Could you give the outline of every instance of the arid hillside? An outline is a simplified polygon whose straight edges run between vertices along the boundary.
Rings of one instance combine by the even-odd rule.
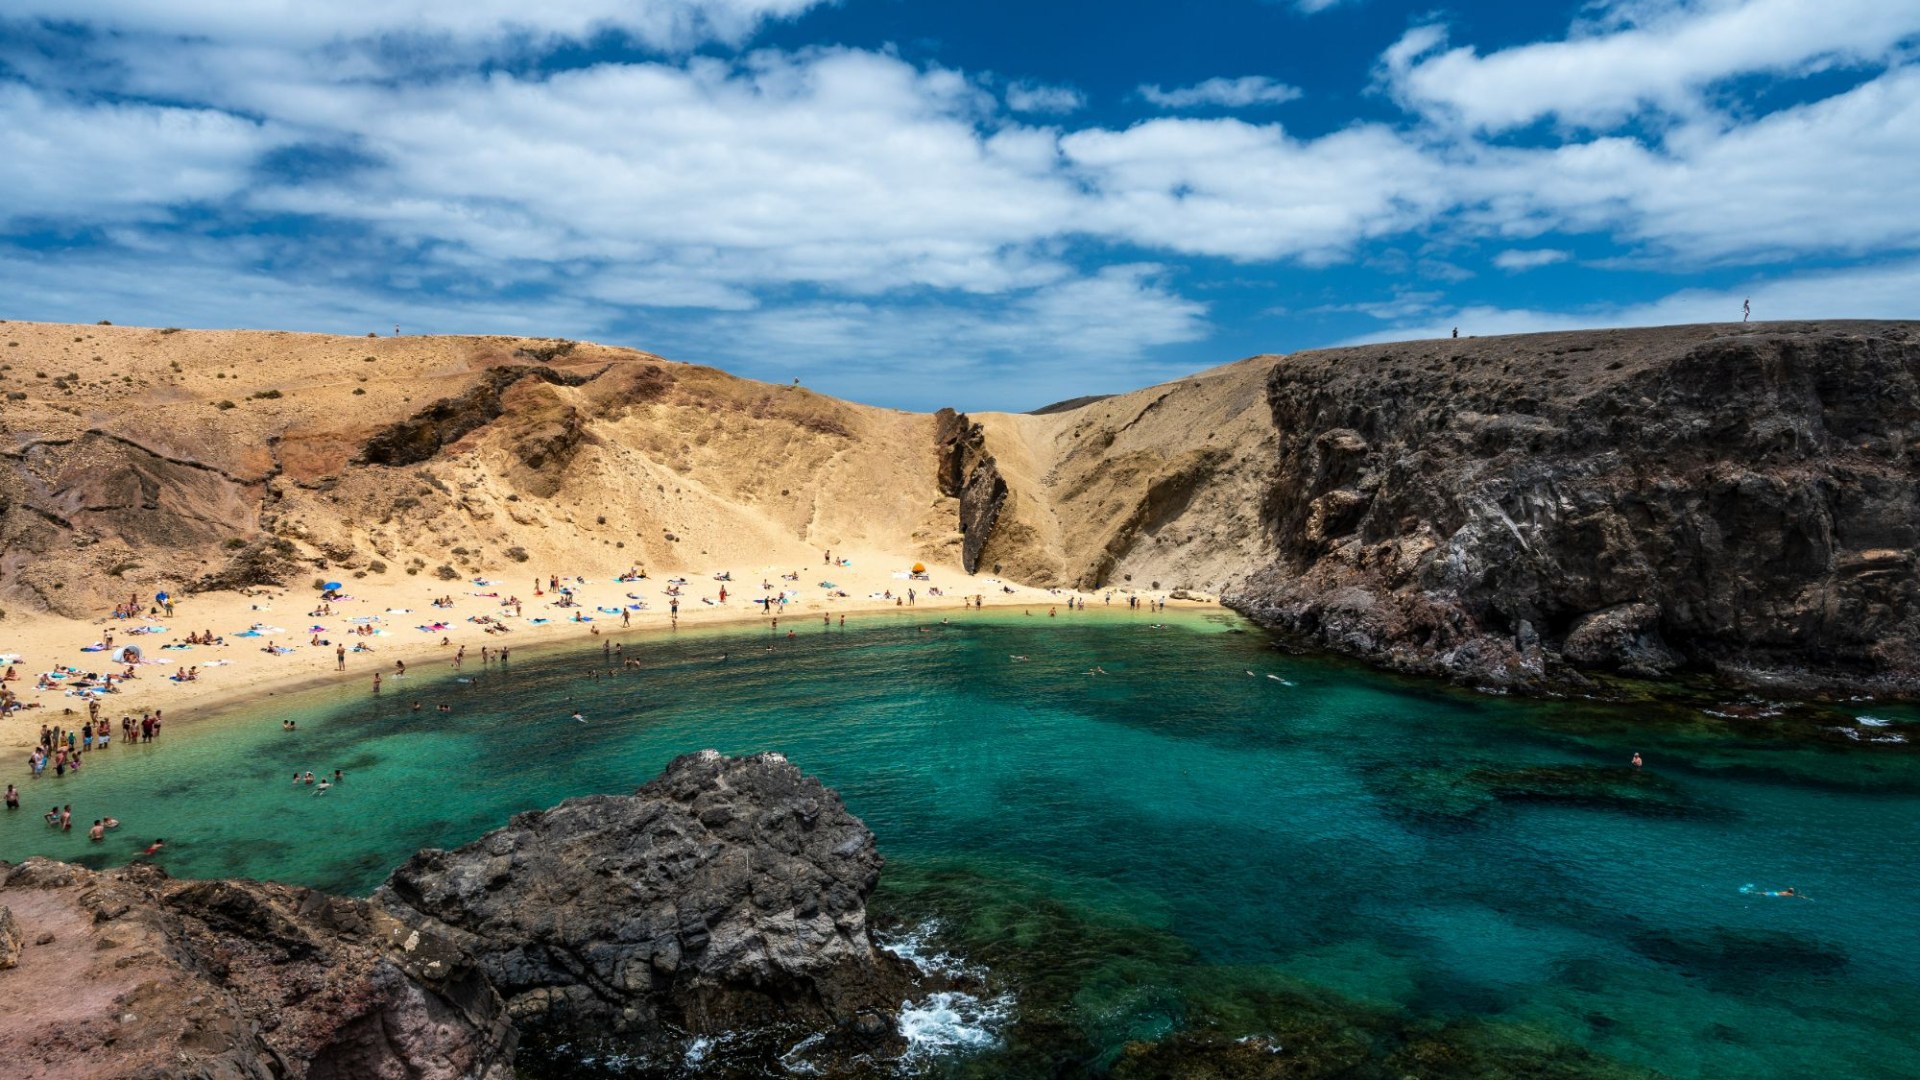
[[[186,331],[2,323],[6,392],[0,425],[0,606],[91,616],[125,596],[333,576],[424,575],[450,578],[528,564],[529,575],[555,565],[613,571],[634,562],[664,571],[708,565],[747,549],[759,562],[814,563],[822,550],[882,550],[949,562],[957,536],[954,505],[935,494],[932,418],[840,402],[799,388],[767,385],[629,350],[562,341],[477,337],[349,338],[291,333]]]

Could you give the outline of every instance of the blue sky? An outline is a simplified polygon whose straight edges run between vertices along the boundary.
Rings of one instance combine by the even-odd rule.
[[[510,333],[597,339],[897,408],[1031,408],[1069,395],[1130,389],[1254,353],[1432,335],[1737,319],[1745,297],[1759,319],[1920,315],[1920,213],[1909,179],[1920,154],[1920,5],[1879,0],[1600,0],[1594,3],[1353,0],[952,0],[390,0],[9,0],[0,10],[0,317],[339,332]]]

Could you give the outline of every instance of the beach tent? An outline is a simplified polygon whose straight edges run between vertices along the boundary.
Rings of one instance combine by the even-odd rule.
[[[911,572],[917,574],[926,572],[926,567],[921,563],[917,562],[911,567]]]
[[[138,646],[130,644],[114,648],[110,654],[112,660],[117,663],[136,664],[141,661],[141,651]]]

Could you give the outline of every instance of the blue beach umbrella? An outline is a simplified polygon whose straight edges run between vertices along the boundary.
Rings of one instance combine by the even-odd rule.
[[[342,584],[337,582],[327,582],[322,585],[323,591],[336,591],[342,588]]]
[[[165,592],[160,592],[155,594],[155,601],[159,603],[166,603],[169,599],[169,593]]]

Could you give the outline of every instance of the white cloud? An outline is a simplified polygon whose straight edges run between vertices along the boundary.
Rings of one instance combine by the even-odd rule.
[[[225,43],[305,47],[399,35],[414,35],[472,42],[512,35],[581,39],[602,31],[621,31],[658,48],[682,49],[710,40],[740,42],[767,20],[794,17],[824,0],[544,0],[533,4],[515,0],[255,0],[16,0],[8,5],[12,17],[37,17],[63,22],[87,22],[138,33],[211,39]]]
[[[1482,55],[1468,45],[1448,49],[1445,29],[1430,25],[1413,28],[1383,55],[1383,74],[1395,98],[1412,110],[1473,128],[1499,133],[1549,116],[1575,126],[1607,127],[1651,106],[1682,114],[1698,112],[1697,95],[1713,82],[1748,73],[1799,74],[1836,64],[1883,61],[1894,55],[1898,45],[1920,31],[1920,5],[1879,0],[1669,0],[1653,3],[1614,0],[1595,29],[1560,40],[1522,45]]]
[[[665,270],[696,282],[730,285],[806,282],[869,294],[916,285],[988,292],[1046,283],[1066,271],[1036,245],[1074,218],[1077,198],[1060,168],[1053,134],[1012,125],[985,132],[976,123],[992,101],[963,77],[941,69],[921,70],[886,54],[830,49],[802,55],[757,53],[742,65],[702,58],[686,64],[605,65],[533,79],[500,74],[397,88],[350,86],[288,94],[286,109],[303,126],[352,132],[356,145],[382,166],[253,195],[256,208],[370,223],[388,235],[454,243],[490,259],[593,260]]]
[[[1234,119],[1190,120],[1159,119],[1119,131],[1099,129],[1074,132],[1062,137],[1061,148],[1092,194],[1081,215],[1092,232],[1161,249],[1249,260],[1296,258],[1319,264],[1341,257],[1362,239],[1398,232],[1427,221],[1452,199],[1438,182],[1443,174],[1439,163],[1383,126],[1358,126],[1311,141],[1294,140],[1277,126],[1255,126]]]
[[[1495,267],[1512,272],[1522,272],[1566,261],[1571,257],[1567,251],[1555,249],[1509,249],[1496,254],[1492,260]]]
[[[1618,136],[1539,150],[1481,149],[1457,176],[1463,196],[1479,204],[1476,221],[1503,235],[1521,237],[1553,229],[1611,231],[1698,264],[1735,258],[1768,259],[1815,253],[1861,253],[1920,247],[1920,215],[1914,214],[1906,174],[1920,155],[1920,68],[1898,68],[1849,91],[1730,128],[1704,121],[1675,128],[1657,148]]]
[[[1018,113],[1063,114],[1074,112],[1084,107],[1086,103],[1085,95],[1077,89],[1069,86],[1050,85],[1021,80],[1011,84],[1006,88],[1005,99],[1008,109]]]
[[[1293,0],[1293,6],[1303,14],[1317,14],[1347,1],[1348,0]]]
[[[1190,109],[1200,107],[1238,108],[1279,105],[1301,98],[1302,90],[1260,75],[1235,78],[1214,77],[1192,86],[1164,89],[1157,85],[1141,85],[1136,91],[1142,98],[1159,107],[1169,109]]]
[[[0,192],[0,222],[59,216],[93,224],[123,219],[162,216],[179,204],[229,197],[248,182],[257,156],[288,136],[270,126],[214,110],[111,103],[83,103],[16,84],[0,84]]]

